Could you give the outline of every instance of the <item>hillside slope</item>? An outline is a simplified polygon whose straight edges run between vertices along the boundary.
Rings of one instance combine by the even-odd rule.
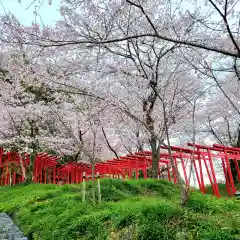
[[[187,207],[182,209],[179,205],[179,189],[172,184],[161,180],[122,181],[121,180],[101,180],[102,196],[103,200],[101,204],[93,204],[91,201],[91,188],[88,182],[87,191],[86,202],[82,203],[81,190],[81,185],[66,185],[62,186],[50,185],[27,185],[7,187],[0,188],[0,212],[5,212],[9,214],[24,233],[30,239],[56,240],[97,239],[145,239],[189,239],[224,240],[240,238],[240,201],[225,198],[217,199],[208,194],[204,196],[197,192],[192,193]]]

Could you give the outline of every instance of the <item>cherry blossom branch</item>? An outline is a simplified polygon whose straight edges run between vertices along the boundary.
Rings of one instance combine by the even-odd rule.
[[[232,137],[230,129],[230,125],[227,117],[225,116],[222,118],[226,121],[227,127],[227,131],[229,139],[231,145],[233,145]]]
[[[82,150],[87,157],[88,157],[91,162],[92,162],[93,157],[87,150],[84,146],[82,142],[79,142],[75,135],[74,134],[70,127],[65,124],[62,118],[57,111],[52,108],[51,108],[53,112],[57,117],[61,123],[65,128],[68,132],[69,134],[78,146],[80,150]]]
[[[221,144],[223,144],[223,143],[214,130],[212,126],[210,116],[208,116],[208,123],[210,128],[210,132],[213,134],[217,141]]]
[[[216,10],[222,18],[226,26],[226,28],[230,38],[238,53],[240,56],[240,48],[233,35],[228,22],[227,15],[228,0],[225,0],[224,13],[221,12],[221,11],[215,3],[211,0],[209,0],[210,3]]]
[[[23,44],[30,45],[35,45],[46,48],[51,47],[61,47],[71,45],[87,44],[100,45],[108,44],[112,43],[123,42],[129,40],[147,37],[151,37],[161,39],[170,42],[182,45],[191,46],[197,48],[214,52],[233,57],[240,58],[240,53],[236,52],[229,51],[227,50],[209,46],[199,43],[186,40],[181,40],[158,34],[150,33],[147,33],[143,34],[138,34],[124,37],[105,40],[87,40],[87,39],[71,41],[63,41],[53,40],[43,41],[46,43],[42,43],[26,42],[28,41],[23,42]]]
[[[102,132],[104,136],[106,142],[109,149],[110,150],[113,152],[117,159],[118,158],[119,158],[118,154],[117,153],[114,149],[109,142],[108,137],[107,139],[106,133],[103,127],[102,128]]]
[[[225,97],[236,111],[240,117],[240,111],[229,96],[227,94],[219,82],[216,76],[215,76],[213,71],[206,61],[204,61],[205,65],[204,67],[202,64],[201,64],[204,70],[204,68],[208,70],[209,72],[210,70],[211,75],[210,75],[205,72],[201,70],[193,64],[192,63],[186,56],[182,53],[184,57],[184,58],[194,69],[198,71],[202,74],[213,79],[216,84]],[[206,67],[207,65],[207,69]]]
[[[237,78],[238,78],[239,83],[240,81],[240,72],[238,68],[237,67],[237,58],[235,58],[234,61],[233,68]]]
[[[232,100],[225,91],[219,82],[211,69],[206,61],[205,60],[205,65],[207,66],[211,73],[210,77],[214,80],[218,87],[221,91],[225,97],[229,102],[238,114],[240,117],[240,111],[237,106],[236,106]]]
[[[127,4],[128,2],[129,4],[134,6],[140,9],[143,14],[144,15],[151,26],[155,33],[156,34],[158,35],[158,32],[156,28],[148,15],[145,11],[143,7],[139,4],[137,4],[129,0],[126,0]]]
[[[170,161],[172,166],[175,170],[177,174],[177,178],[178,182],[182,185],[183,183],[183,179],[181,177],[177,167],[174,161],[172,154],[170,140],[169,133],[169,129],[167,124],[168,120],[167,114],[166,111],[166,106],[164,100],[159,94],[156,89],[156,86],[152,83],[150,81],[150,85],[153,90],[158,98],[161,100],[163,108],[163,112],[164,122],[165,130],[167,141],[167,145],[162,141],[158,141],[160,142],[159,147],[159,152],[160,150],[160,144],[162,144],[166,147],[167,147],[168,152],[170,157]]]

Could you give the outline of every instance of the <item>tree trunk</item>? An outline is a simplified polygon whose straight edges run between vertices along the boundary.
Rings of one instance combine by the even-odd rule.
[[[232,159],[230,159],[230,166],[233,177],[235,183],[237,183],[238,178],[237,175],[237,171],[235,163],[236,162]],[[235,147],[240,148],[240,128],[239,126],[238,132],[238,136],[236,144],[232,147]],[[240,161],[237,162],[239,167],[240,169]]]
[[[25,160],[25,154],[21,154],[20,161],[20,163],[22,174],[24,178],[24,183],[28,184],[33,182],[33,175],[34,163],[36,155],[34,152],[33,154],[31,154],[30,158],[30,162],[29,166],[24,166],[23,160]]]
[[[180,205],[182,206],[186,206],[189,198],[189,193],[190,187],[184,184],[182,185],[181,186],[181,198]]]
[[[157,179],[158,179],[158,170],[159,160],[155,152],[152,152],[152,178]]]
[[[157,179],[158,177],[159,156],[158,150],[159,151],[157,144],[158,144],[158,140],[156,136],[153,134],[151,133],[154,133],[154,121],[152,117],[153,110],[155,102],[156,102],[157,96],[154,90],[152,90],[150,94],[143,100],[143,112],[145,116],[145,122],[151,134],[150,140],[150,144],[152,152],[152,176],[150,177]]]
[[[159,152],[159,147],[157,147],[158,142],[156,138],[153,135],[151,138],[151,142],[152,158],[152,175],[151,177],[155,179],[158,179],[159,165],[159,156],[160,154],[159,155],[160,150]]]
[[[34,167],[30,166],[26,169],[26,177],[24,182],[27,184],[29,184],[33,182],[33,168]]]
[[[240,145],[240,127],[239,125],[238,133],[238,137],[236,145],[236,147],[238,147],[239,149]]]
[[[96,164],[92,163],[92,196],[94,203],[96,199],[95,200],[96,196],[95,194],[96,192],[95,176],[95,165]]]
[[[26,170],[23,163],[23,158],[24,160],[25,156],[26,155],[22,154],[20,156],[20,161],[21,171],[24,178],[24,182],[26,178]]]
[[[32,183],[33,181],[33,171],[35,162],[36,154],[37,156],[35,149],[35,145],[33,151],[33,152],[30,156],[30,163],[28,167],[26,169],[26,178],[25,183]]]
[[[183,181],[181,192],[181,204],[182,206],[186,206],[189,198],[190,185],[191,175],[193,167],[194,156],[195,152],[195,146],[192,153],[190,160],[191,160],[190,165],[189,177],[188,181],[188,185]],[[193,139],[192,140],[194,145],[195,143],[196,137],[195,120],[195,116],[196,104],[197,98],[192,105],[193,106],[192,119],[193,135]]]

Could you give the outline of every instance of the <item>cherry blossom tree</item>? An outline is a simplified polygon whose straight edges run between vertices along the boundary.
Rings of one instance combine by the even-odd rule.
[[[90,101],[89,97],[86,102],[85,96],[73,94],[67,90],[63,92],[53,83],[57,76],[54,75],[49,64],[47,67],[42,65],[42,59],[36,60],[34,49],[29,49],[25,54],[25,49],[21,47],[17,52],[19,45],[15,45],[15,51],[13,55],[10,48],[2,53],[1,72],[1,81],[4,88],[1,89],[2,108],[1,115],[2,122],[1,126],[2,146],[8,149],[18,151],[23,157],[23,153],[30,152],[32,161],[28,169],[21,172],[30,174],[24,178],[30,180],[35,157],[36,151],[56,151],[65,154],[77,156],[75,160],[79,159],[94,163],[101,158],[100,153],[105,151],[103,146],[104,141],[102,131],[99,135],[100,124],[96,124],[98,121],[96,117],[101,110],[102,106],[98,109],[96,99]],[[105,134],[109,136],[109,131],[105,130]],[[106,151],[103,155],[107,156]],[[43,57],[47,58],[47,54]]]
[[[38,43],[43,46],[60,46],[86,44],[95,45],[124,42],[128,40],[148,38],[161,40],[175,44],[179,44],[188,48],[194,48],[206,50],[208,52],[218,53],[236,58],[240,57],[238,38],[238,26],[239,18],[238,13],[239,5],[239,1],[221,1],[205,0],[196,3],[188,0],[159,1],[137,1],[133,0],[113,1],[99,1],[91,0],[86,3],[80,0],[63,1],[60,11],[63,17],[63,21],[59,22],[59,26],[58,36],[45,38],[45,42]],[[130,22],[135,21],[136,17],[140,18],[138,24],[135,24],[135,31],[125,31],[121,32],[115,30],[120,26],[124,31],[128,28],[124,21],[121,23],[124,19]],[[66,33],[62,32],[62,26],[68,26]],[[93,34],[89,36],[91,30]],[[160,10],[162,14],[159,17]]]
[[[135,126],[142,124],[142,131],[141,135],[145,135],[153,153],[153,176],[156,178],[158,174],[158,162],[161,144],[165,144],[163,141],[167,134],[168,144],[170,146],[168,128],[175,123],[180,111],[185,105],[182,93],[187,94],[192,93],[194,88],[194,82],[190,78],[183,74],[176,74],[176,71],[186,71],[180,60],[173,57],[168,53],[175,53],[179,56],[178,44],[166,44],[158,39],[145,37],[143,40],[133,39],[126,39],[126,42],[100,46],[96,49],[92,49],[87,63],[82,63],[79,58],[69,61],[70,55],[62,60],[59,54],[67,51],[72,54],[74,52],[78,55],[89,48],[89,46],[82,48],[78,51],[73,47],[68,44],[60,50],[57,55],[55,61],[55,65],[52,64],[43,70],[45,79],[47,75],[62,80],[62,85],[67,86],[75,90],[81,89],[81,93],[85,93],[94,92],[94,95],[98,95],[103,92],[105,96],[102,98],[113,106],[118,110],[127,115],[128,123],[130,117],[133,121]],[[65,21],[61,21],[58,26],[64,29],[63,33],[70,31],[68,37],[75,38],[77,33],[76,29],[81,29],[87,38],[91,38],[92,34],[97,36],[122,34],[126,35],[130,32],[137,34],[138,30],[137,25],[140,18],[142,26],[146,26],[146,30],[153,27],[149,23],[149,18],[142,17],[142,11],[134,13],[132,8],[129,8],[129,4],[111,4],[110,11],[104,10],[108,15],[108,19],[100,10],[87,21],[82,18],[77,9],[74,14],[70,14],[71,4],[76,4],[67,2],[65,7],[62,8],[62,12],[65,17]],[[15,32],[15,37],[19,33],[21,37],[33,42],[38,41],[40,36],[45,42],[46,36],[49,32],[42,31],[36,26],[29,30],[25,29]],[[79,69],[87,71],[93,80],[84,82],[79,80],[76,69],[70,69],[70,76],[63,72],[63,68],[69,71],[69,66],[61,63],[66,60],[72,65],[74,64]],[[99,7],[98,3],[90,2],[90,4],[83,4],[82,7],[86,9],[90,15]],[[48,55],[55,53],[54,47],[49,53],[44,55],[45,60]],[[50,80],[49,84],[56,88],[56,81]],[[96,84],[94,83],[98,77],[102,80]],[[54,34],[61,38],[66,36],[62,36],[57,29],[58,35]],[[56,71],[56,61],[62,68],[57,67],[57,74]],[[41,42],[37,45],[45,46]],[[55,58],[51,55],[51,62]],[[81,21],[75,22],[78,17]],[[159,24],[163,19],[158,19]],[[98,26],[92,24],[98,22]],[[117,31],[113,30],[117,27]],[[191,90],[187,90],[188,86]],[[106,90],[106,83],[108,86]]]

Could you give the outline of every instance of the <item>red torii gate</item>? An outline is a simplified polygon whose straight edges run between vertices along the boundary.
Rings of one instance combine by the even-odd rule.
[[[35,158],[34,164],[33,179],[35,183],[56,183],[56,167],[58,164],[57,160],[60,158],[56,156],[50,156],[46,153],[39,153]]]
[[[0,185],[13,185],[18,184],[25,181],[24,176],[22,172],[22,168],[27,169],[30,163],[30,154],[25,153],[20,156],[20,154],[15,152],[8,152],[4,153],[4,149],[0,148],[0,180],[1,178]],[[55,178],[56,165],[60,164],[56,161],[60,158],[56,156],[51,156],[45,153],[40,153],[35,156],[33,175],[33,182],[38,183],[56,183]],[[18,173],[16,169],[19,169]],[[10,183],[10,179],[12,180]]]
[[[203,169],[205,169],[214,194],[218,197],[220,197],[217,178],[214,167],[216,161],[221,164],[225,178],[227,191],[230,196],[236,193],[236,189],[233,178],[230,165],[230,160],[234,161],[237,173],[237,178],[240,183],[240,171],[238,163],[240,160],[240,148],[229,147],[217,144],[209,146],[187,143],[192,149],[173,146],[170,147],[171,153],[171,157],[173,158],[174,166],[171,165],[170,156],[167,147],[161,146],[164,151],[160,151],[159,164],[159,175],[163,166],[166,171],[168,180],[177,183],[177,177],[175,170],[179,171],[182,169],[184,178],[186,185],[189,185],[189,177],[187,173],[187,165],[189,161],[192,162],[199,189],[202,193],[206,193]],[[152,167],[152,151],[143,151],[141,152],[136,152],[132,154],[128,154],[119,158],[114,158],[105,162],[99,162],[95,164],[93,172],[91,164],[82,162],[68,162],[62,165],[58,161],[60,157],[50,155],[46,153],[41,153],[37,154],[34,162],[33,179],[34,183],[58,183],[62,181],[66,183],[81,183],[85,173],[86,179],[91,179],[98,173],[102,177],[109,177],[125,179],[127,175],[130,180],[135,172],[135,178],[139,180],[139,171],[143,171],[143,177],[147,179],[147,169]],[[25,154],[20,163],[21,156],[17,153],[9,152],[4,153],[4,149],[0,148],[0,185],[16,184],[24,181],[24,177],[21,174],[17,177],[16,171],[10,172],[9,167],[12,163],[19,167],[21,163],[26,167],[30,162],[30,154]],[[175,165],[177,169],[173,169]],[[10,184],[10,177],[12,181]]]
[[[216,176],[214,168],[213,160],[214,158],[217,162],[218,158],[220,162],[221,163],[226,183],[226,188],[229,195],[233,195],[236,193],[236,189],[235,184],[233,178],[229,160],[232,159],[235,161],[236,171],[237,169],[238,180],[240,183],[240,173],[238,165],[238,161],[240,160],[240,148],[234,148],[216,144],[213,145],[213,147],[194,144],[189,143],[188,145],[196,148],[200,153],[199,160],[200,165],[203,159],[210,183],[212,187],[213,193],[218,197],[220,197],[220,195]],[[199,183],[201,186],[200,190],[204,193],[205,191],[205,187],[204,182],[202,177],[198,179]],[[209,163],[209,168],[206,161],[207,159]]]
[[[68,162],[57,168],[57,178],[58,184],[60,181],[64,181],[66,183],[78,183],[82,182],[83,177],[83,173],[88,171],[91,169],[91,165],[86,163],[80,162]]]
[[[30,162],[29,154],[25,153],[24,156],[25,157],[20,158],[19,154],[14,152],[4,152],[4,149],[0,148],[0,173],[1,171],[0,180],[0,185],[8,185],[12,184],[14,185],[18,183],[20,183],[24,181],[24,177],[22,174],[18,174],[20,176],[17,176],[17,170],[16,168],[21,168],[21,163],[23,167],[26,167]],[[19,160],[21,159],[22,161]],[[14,165],[14,169],[13,167]]]

